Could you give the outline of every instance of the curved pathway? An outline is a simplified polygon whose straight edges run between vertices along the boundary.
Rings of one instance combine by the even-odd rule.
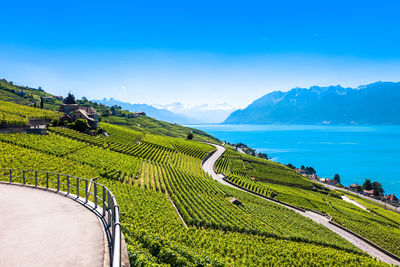
[[[393,258],[382,252],[369,244],[356,236],[330,223],[328,218],[326,217],[311,211],[304,212],[293,208],[282,203],[278,203],[264,198],[262,198],[273,203],[283,206],[296,212],[306,217],[311,219],[315,222],[319,223],[331,230],[345,239],[350,242],[361,250],[364,251],[373,257],[387,263],[396,265],[400,266],[400,261]],[[224,153],[225,149],[224,147],[216,144],[209,143],[217,148],[216,152],[209,158],[203,163],[202,168],[214,178],[214,179],[223,184],[243,191],[243,190],[223,180],[224,176],[223,174],[217,174],[214,169],[214,166],[219,157]],[[250,193],[251,192],[245,191],[246,192]],[[253,194],[257,196],[259,195]]]
[[[54,192],[28,187],[0,183],[0,266],[104,266],[105,244],[103,226],[95,214],[80,204]]]

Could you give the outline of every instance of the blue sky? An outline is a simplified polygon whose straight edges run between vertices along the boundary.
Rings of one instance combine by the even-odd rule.
[[[0,76],[19,83],[42,87],[51,92],[64,95],[71,90],[75,95],[93,98],[113,97],[135,103],[164,104],[178,102],[191,105],[228,103],[235,107],[243,107],[256,98],[274,90],[287,90],[296,86],[307,87],[314,85],[334,85],[355,86],[380,80],[387,81],[400,81],[400,15],[400,2],[396,1],[125,1],[1,1],[2,13],[0,17]]]

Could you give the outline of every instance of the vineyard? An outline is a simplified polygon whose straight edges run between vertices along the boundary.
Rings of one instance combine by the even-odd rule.
[[[399,217],[392,212],[377,208],[372,209],[373,213],[361,209],[348,202],[341,200],[340,195],[336,192],[328,190],[317,185],[311,188],[299,185],[303,182],[295,183],[291,182],[292,186],[285,185],[287,180],[285,176],[275,175],[276,181],[272,181],[262,179],[258,180],[254,180],[249,176],[230,172],[229,165],[225,163],[227,159],[219,161],[220,170],[226,170],[229,174],[226,178],[231,182],[254,192],[270,197],[272,196],[276,199],[281,201],[304,209],[318,211],[332,216],[334,221],[359,234],[389,251],[400,256],[400,228]],[[262,173],[266,168],[266,164],[258,169],[258,165],[254,165],[256,170],[248,173]],[[266,175],[272,172],[265,171]]]
[[[219,173],[223,173],[228,176],[232,174],[241,175],[255,178],[257,180],[280,184],[306,188],[311,188],[316,185],[316,184],[305,178],[287,167],[274,162],[240,153],[237,152],[232,149],[227,149],[221,158],[217,160],[216,169]]]
[[[282,265],[287,266],[320,265],[386,265],[366,255],[347,241],[321,225],[288,209],[247,193],[223,185],[213,180],[201,167],[202,160],[215,148],[204,143],[148,133],[102,122],[100,126],[106,130],[107,135],[93,136],[62,127],[49,127],[49,135],[0,134],[0,168],[29,169],[63,173],[88,179],[99,177],[98,182],[107,186],[115,195],[120,206],[122,226],[132,266],[155,264],[178,266],[233,265],[239,266]],[[225,174],[230,181],[252,191],[309,209],[314,209],[331,214],[337,222],[366,236],[391,251],[399,250],[399,230],[397,218],[380,216],[383,211],[377,210],[374,214],[363,211],[341,201],[336,193],[317,187],[312,183],[283,166],[228,150],[218,161],[215,169]],[[239,200],[239,204],[231,202],[233,198]],[[363,227],[375,230],[368,233]]]
[[[102,178],[100,182],[106,184],[116,195],[120,202],[121,209],[125,214],[122,218],[123,231],[128,245],[128,250],[131,262],[135,266],[151,264],[169,264],[173,266],[203,266],[207,265],[220,266],[232,265],[243,266],[266,266],[270,265],[287,266],[321,265],[325,266],[338,265],[357,265],[386,266],[363,254],[310,243],[293,241],[265,236],[209,228],[205,229],[191,226],[187,230],[182,225],[164,194],[131,186],[126,184],[115,183]],[[293,214],[286,215],[291,219]]]
[[[12,103],[3,101],[0,100],[0,115],[1,125],[26,125],[30,118],[53,119],[59,117],[59,113],[54,111],[25,106]]]

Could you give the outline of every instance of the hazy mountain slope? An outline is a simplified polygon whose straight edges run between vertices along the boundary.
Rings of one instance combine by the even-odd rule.
[[[344,88],[340,86],[319,87],[315,86],[308,89],[300,88],[296,88],[286,92],[272,92],[256,100],[243,110],[236,110],[223,123],[240,124],[252,123],[257,124],[268,124],[272,123],[279,124],[350,124],[400,124],[400,83],[386,82],[379,82],[356,88]]]
[[[164,121],[173,123],[184,124],[197,123],[198,121],[194,119],[189,118],[183,115],[176,114],[168,110],[164,109],[159,109],[155,107],[145,104],[132,104],[127,102],[123,102],[113,98],[107,99],[105,98],[101,100],[92,100],[92,101],[109,106],[117,105],[122,107],[122,109],[128,110],[132,112],[142,111],[146,113],[147,116],[155,118]]]

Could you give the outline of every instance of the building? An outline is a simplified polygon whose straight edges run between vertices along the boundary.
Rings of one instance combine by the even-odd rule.
[[[74,121],[78,119],[82,119],[87,120],[89,125],[92,127],[95,125],[96,125],[96,120],[88,115],[86,111],[83,109],[76,109],[78,110],[71,111],[69,115]]]
[[[337,184],[335,180],[333,180],[327,179],[326,183],[330,185],[336,185]]]
[[[75,98],[72,94],[69,93],[67,97],[61,106],[59,111],[64,113],[65,115],[64,116],[60,118],[60,122],[66,122],[64,121],[70,122],[74,121],[78,119],[82,119],[87,120],[89,125],[93,128],[97,128],[98,114],[93,108],[89,106],[81,107],[76,103]]]
[[[354,183],[350,185],[349,188],[350,190],[358,192],[361,191],[362,186],[357,184],[358,183]]]
[[[389,194],[391,195],[385,195],[383,198],[388,201],[395,204],[399,204],[399,199],[393,194]]]
[[[73,95],[69,93],[67,97],[63,102],[64,103],[60,106],[60,110],[59,111],[64,113],[68,115],[72,112],[78,109],[79,109],[79,107],[75,100],[75,98]]]
[[[295,168],[295,172],[296,171],[301,174],[304,175],[306,174],[306,170],[305,169]]]
[[[332,180],[331,180],[328,178],[320,178],[319,181],[330,185],[336,185],[336,181]]]
[[[74,120],[71,118],[72,117],[66,114],[63,115],[65,116],[62,116],[59,120],[60,125],[65,125],[67,123],[72,123]]]
[[[369,196],[373,196],[374,194],[374,190],[363,190],[363,194]]]

